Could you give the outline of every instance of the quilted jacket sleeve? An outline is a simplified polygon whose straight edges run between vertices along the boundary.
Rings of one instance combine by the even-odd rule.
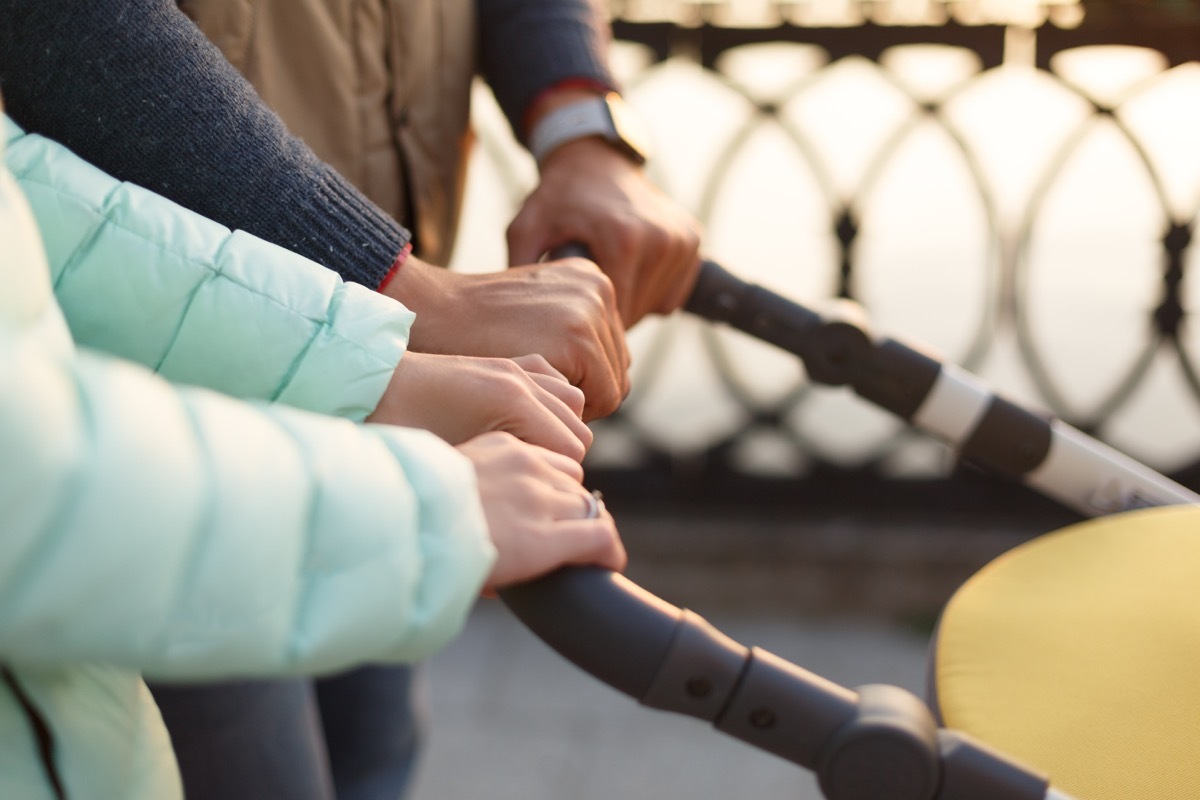
[[[0,660],[30,668],[90,660],[124,666],[161,678],[263,676],[339,669],[366,660],[412,660],[427,656],[458,632],[493,558],[469,462],[430,433],[355,424],[278,406],[257,407],[200,389],[179,389],[134,365],[86,353],[65,363],[42,357],[36,347],[5,346],[0,351],[0,497],[5,516],[0,544]]]
[[[208,387],[237,397],[271,400],[305,409],[361,420],[374,409],[405,349],[413,315],[394,301],[341,278],[311,261],[243,232],[233,232],[135,185],[115,181],[51,140],[24,133],[5,117],[6,160],[29,201],[45,240],[56,295],[78,343],[146,365],[170,380]]]
[[[0,168],[0,281],[5,286],[0,319],[0,662],[36,669],[89,661],[122,666],[162,678],[260,676],[333,670],[364,661],[424,658],[458,631],[493,558],[469,460],[427,432],[361,425],[277,405],[251,404],[203,389],[178,387],[134,364],[72,347],[52,295],[33,224],[11,179]]]

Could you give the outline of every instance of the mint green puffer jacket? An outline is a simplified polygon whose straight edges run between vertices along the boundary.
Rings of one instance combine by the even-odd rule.
[[[140,675],[169,680],[329,672],[363,660],[412,660],[428,655],[458,632],[494,557],[468,460],[430,434],[324,417],[363,418],[378,401],[404,348],[412,314],[306,260],[246,235],[228,231],[134,186],[118,184],[49,141],[22,134],[6,117],[7,169],[0,168],[0,725],[0,799],[162,800],[182,796],[168,737]]]

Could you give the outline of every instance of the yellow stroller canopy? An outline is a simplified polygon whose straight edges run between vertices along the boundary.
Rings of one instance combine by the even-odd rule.
[[[934,699],[944,725],[970,734],[1049,775],[1054,785],[1084,800],[1158,800],[1200,798],[1200,506],[1179,506],[1128,512],[1077,524],[1031,541],[996,559],[961,587],[943,612],[934,650]]]

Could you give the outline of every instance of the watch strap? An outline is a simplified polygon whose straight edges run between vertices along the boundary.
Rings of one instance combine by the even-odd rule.
[[[590,136],[599,136],[607,140],[613,140],[617,136],[605,98],[598,96],[568,104],[552,110],[541,118],[529,136],[528,147],[537,162],[541,163],[548,154],[565,143]]]

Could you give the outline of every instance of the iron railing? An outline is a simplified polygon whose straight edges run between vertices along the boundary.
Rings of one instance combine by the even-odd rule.
[[[723,22],[722,2],[612,2],[620,70],[630,101],[644,110],[661,144],[654,173],[663,187],[693,209],[707,229],[707,249],[730,268],[811,305],[833,297],[856,300],[894,337],[924,340],[1016,399],[1059,416],[1193,487],[1200,486],[1200,333],[1187,323],[1197,296],[1187,281],[1200,199],[1200,90],[1200,4],[1084,7],[1042,6],[1041,27],[989,24],[964,3],[926,2],[941,24],[880,24],[880,4],[843,4],[859,24],[804,25],[813,3],[761,1],[757,21]],[[1042,501],[979,479],[944,449],[836,391],[810,385],[799,366],[740,336],[683,319],[650,322],[633,332],[635,390],[620,413],[598,425],[589,482],[621,494],[627,503],[677,500],[781,506],[847,503],[993,510]],[[483,120],[482,153],[504,185],[509,214],[532,180],[503,127]]]

